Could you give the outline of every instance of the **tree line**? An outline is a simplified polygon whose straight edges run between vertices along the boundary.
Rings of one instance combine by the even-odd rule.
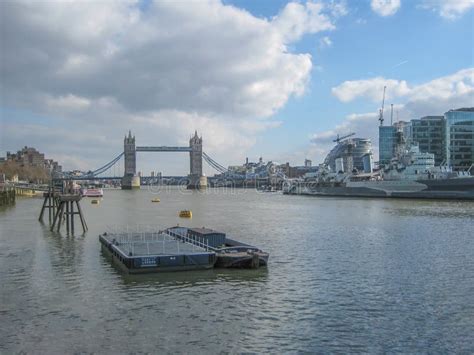
[[[50,171],[44,167],[23,165],[17,162],[11,161],[7,161],[0,164],[0,174],[5,174],[6,179],[12,180],[15,175],[17,175],[19,180],[27,181],[31,183],[45,183],[49,181],[51,177]]]

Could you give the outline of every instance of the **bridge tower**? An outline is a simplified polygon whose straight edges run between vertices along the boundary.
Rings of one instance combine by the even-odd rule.
[[[122,189],[129,189],[140,188],[140,178],[136,174],[136,157],[135,136],[132,137],[130,130],[128,136],[129,137],[125,136],[124,141],[124,176],[122,179]]]
[[[205,188],[207,185],[207,177],[203,176],[202,169],[202,137],[203,136],[199,137],[196,130],[195,133],[191,138],[189,142],[190,152],[190,173],[189,178],[190,182],[187,188],[190,189],[194,189]]]

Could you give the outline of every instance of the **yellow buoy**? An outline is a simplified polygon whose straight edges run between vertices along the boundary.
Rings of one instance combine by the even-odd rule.
[[[184,218],[192,218],[192,212],[189,210],[183,210],[179,212],[179,217]]]
[[[158,198],[154,198],[150,201],[153,202],[160,202],[160,199]]]

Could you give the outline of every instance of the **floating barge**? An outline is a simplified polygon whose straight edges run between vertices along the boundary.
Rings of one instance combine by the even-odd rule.
[[[254,246],[249,245],[226,237],[225,233],[206,228],[191,228],[176,226],[165,230],[164,233],[179,240],[195,243],[197,245],[204,244],[208,246],[210,250],[216,253],[217,259],[214,267],[235,268],[255,268],[267,266],[269,254]]]
[[[178,239],[168,234],[168,233],[159,232],[125,233],[113,233],[109,234],[105,233],[99,236],[102,252],[112,258],[113,262],[126,272],[131,274],[194,270],[208,269],[213,268],[217,260],[216,253],[207,245],[196,240],[190,241],[185,238]]]

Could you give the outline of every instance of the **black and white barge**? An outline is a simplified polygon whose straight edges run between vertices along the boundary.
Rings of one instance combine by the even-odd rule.
[[[269,254],[256,247],[228,238],[225,233],[220,232],[207,228],[190,228],[177,226],[166,229],[163,233],[180,240],[185,240],[192,243],[196,243],[196,245],[204,245],[208,246],[210,250],[216,253],[217,260],[214,267],[233,268],[257,268],[267,266]]]
[[[161,231],[156,232],[126,233],[105,233],[99,236],[102,251],[108,256],[112,258],[113,263],[126,272],[132,274],[177,271],[200,270],[213,268],[217,258],[216,253],[206,244],[180,238],[179,239]]]

